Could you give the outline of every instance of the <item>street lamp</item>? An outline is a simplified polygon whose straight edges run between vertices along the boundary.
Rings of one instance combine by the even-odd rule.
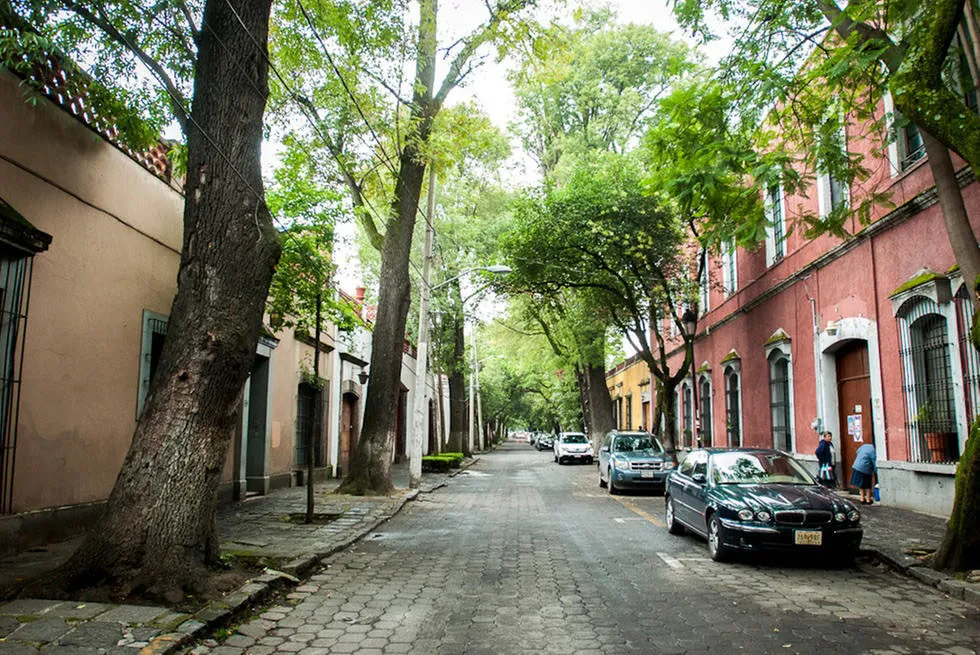
[[[685,333],[689,341],[690,355],[691,383],[691,394],[693,410],[692,421],[694,434],[696,441],[697,447],[701,447],[702,443],[699,415],[698,398],[698,386],[696,376],[696,368],[694,352],[694,343],[697,325],[697,313],[695,308],[688,307],[682,315],[682,321]]]

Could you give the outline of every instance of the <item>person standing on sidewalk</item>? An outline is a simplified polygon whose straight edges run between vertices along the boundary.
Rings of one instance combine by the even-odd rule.
[[[835,461],[834,450],[832,442],[832,433],[829,431],[824,432],[815,452],[818,462],[818,480],[823,486],[834,489],[837,485],[835,467]]]
[[[874,504],[873,495],[873,488],[877,478],[876,457],[876,450],[873,444],[866,443],[859,447],[856,453],[852,468],[851,486],[858,487],[860,491],[862,504],[870,505]]]

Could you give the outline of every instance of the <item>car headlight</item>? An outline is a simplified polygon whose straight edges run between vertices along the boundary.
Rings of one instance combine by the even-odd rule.
[[[772,519],[770,512],[766,511],[760,511],[756,513],[756,520],[762,522],[768,522]]]
[[[738,511],[738,518],[743,521],[751,521],[753,518],[753,512],[748,509],[743,509]]]
[[[676,465],[675,462],[671,461],[667,461],[663,463],[663,468],[666,470],[674,469]]]
[[[844,522],[847,518],[844,512],[837,512],[834,516],[835,520],[839,522]]]
[[[856,510],[851,510],[847,516],[849,520],[856,523],[860,521],[860,513]]]
[[[614,463],[615,468],[619,470],[627,471],[631,469],[629,461],[617,460]]]

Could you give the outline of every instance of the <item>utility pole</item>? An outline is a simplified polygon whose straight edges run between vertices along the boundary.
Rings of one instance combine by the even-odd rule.
[[[476,359],[475,332],[472,332],[473,338],[472,358],[473,366],[473,370],[471,373],[469,383],[469,426],[468,439],[469,453],[473,452],[475,432],[475,416],[476,412],[475,401],[475,390],[474,381],[476,366]]]
[[[427,393],[428,323],[430,288],[431,263],[433,256],[435,188],[436,181],[434,169],[430,161],[430,171],[427,204],[426,223],[419,316],[415,401],[410,447],[409,485],[413,489],[418,489],[421,483],[423,442],[422,435],[425,425]]]
[[[479,378],[479,367],[480,363],[478,358],[477,349],[477,341],[475,331],[474,332],[473,346],[474,356],[474,371],[476,398],[477,422],[477,430],[480,448],[481,451],[485,450],[485,437],[482,413],[482,407]]]

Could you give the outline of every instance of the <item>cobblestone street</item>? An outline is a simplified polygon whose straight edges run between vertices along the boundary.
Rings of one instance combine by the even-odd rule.
[[[975,607],[877,565],[861,561],[852,569],[827,568],[822,563],[760,559],[720,565],[709,560],[704,543],[690,536],[671,537],[662,526],[662,497],[650,496],[611,497],[598,487],[594,466],[557,466],[548,452],[540,453],[522,444],[508,444],[431,494],[424,494],[368,538],[327,560],[328,566],[284,600],[244,622],[219,647],[197,646],[196,651],[222,655],[292,653],[323,655],[330,653],[690,653],[713,652],[780,653],[975,653],[980,641],[980,618]]]

